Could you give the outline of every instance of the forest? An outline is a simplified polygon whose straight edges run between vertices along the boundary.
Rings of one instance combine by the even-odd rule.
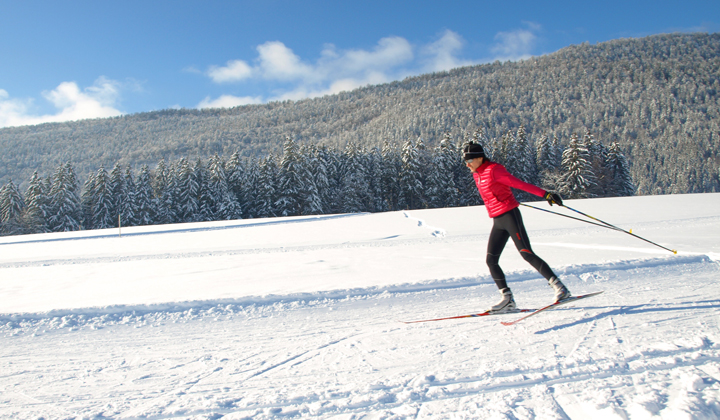
[[[351,142],[342,152],[328,147],[302,146],[289,137],[285,139],[282,153],[253,160],[242,160],[236,152],[228,160],[216,154],[206,160],[191,161],[185,158],[170,162],[161,161],[151,170],[145,165],[136,173],[117,162],[109,172],[103,166],[89,176],[81,188],[70,162],[58,167],[47,179],[34,172],[24,195],[12,181],[0,188],[0,235],[11,235],[158,224],[285,216],[392,211],[406,209],[439,208],[482,204],[471,174],[465,166],[460,152],[465,141],[473,141],[482,145],[492,160],[502,163],[520,178],[560,193],[567,198],[630,196],[635,192],[628,163],[616,142],[606,148],[590,134],[572,136],[566,149],[562,150],[558,139],[544,137],[532,146],[522,125],[517,132],[509,131],[499,138],[488,138],[482,129],[475,130],[471,138],[456,142],[447,134],[436,148],[427,148],[422,139],[405,142],[399,149],[386,142],[383,147],[367,149]],[[539,198],[520,191],[519,198],[527,200]]]

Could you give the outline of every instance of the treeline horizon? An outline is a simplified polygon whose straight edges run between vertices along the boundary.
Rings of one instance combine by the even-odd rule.
[[[193,161],[183,158],[170,162],[161,160],[152,171],[146,164],[137,173],[117,162],[110,171],[102,167],[83,182],[82,189],[70,162],[60,166],[52,174],[44,177],[34,172],[24,195],[12,181],[0,188],[0,234],[9,235],[111,228],[116,227],[286,216],[388,211],[452,207],[482,204],[471,174],[463,162],[460,151],[466,142],[474,141],[483,145],[489,158],[503,164],[514,174],[523,180],[560,193],[567,198],[622,196],[633,195],[635,190],[627,161],[616,142],[606,148],[588,132],[583,137],[573,134],[564,150],[557,137],[540,136],[537,140],[530,139],[523,126],[515,132],[509,131],[498,138],[489,138],[481,128],[454,141],[448,132],[436,148],[428,148],[422,139],[407,141],[399,148],[387,143],[381,148],[367,149],[351,142],[343,151],[315,145],[302,145],[286,136],[282,155],[269,154],[259,159],[242,159],[237,152],[226,159],[218,155]],[[540,199],[518,191],[518,197],[523,200]]]

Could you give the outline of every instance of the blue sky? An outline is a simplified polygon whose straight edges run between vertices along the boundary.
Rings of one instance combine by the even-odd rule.
[[[229,106],[317,96],[465,65],[517,59],[553,52],[569,45],[672,32],[720,32],[720,1],[509,1],[302,0],[294,1],[273,0],[201,1],[172,0],[74,1],[0,0],[0,127],[104,117],[171,108],[197,108]]]

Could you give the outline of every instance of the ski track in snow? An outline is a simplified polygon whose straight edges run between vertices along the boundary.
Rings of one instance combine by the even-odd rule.
[[[491,297],[489,285],[415,291],[380,292],[335,299],[293,300],[243,306],[208,303],[180,311],[166,310],[42,318],[38,313],[0,326],[4,345],[0,356],[0,415],[18,418],[224,418],[447,418],[670,418],[688,412],[701,419],[720,416],[720,332],[718,328],[720,293],[712,284],[720,272],[719,265],[703,257],[678,258],[569,268],[568,285],[572,288],[606,289],[605,293],[574,307],[556,309],[530,323],[501,327],[496,318],[453,321],[405,327],[393,320],[440,309],[449,314],[470,309],[466,296]],[[656,294],[652,302],[637,304],[632,302],[662,278],[693,279],[675,288],[675,298]],[[517,299],[532,304],[541,303],[545,284],[522,279]],[[640,327],[654,332],[640,335],[633,333]]]
[[[486,274],[403,281],[404,265],[394,268],[398,280],[389,284],[358,287],[343,285],[349,269],[343,267],[334,288],[309,292],[161,303],[82,307],[34,312],[0,314],[0,418],[33,419],[272,419],[283,418],[356,419],[720,419],[720,253],[715,245],[720,217],[702,215],[633,224],[633,228],[663,237],[666,242],[689,239],[678,255],[661,254],[636,242],[602,236],[597,228],[539,224],[546,230],[529,232],[542,256],[562,252],[565,263],[552,266],[576,295],[604,289],[603,294],[552,310],[507,328],[499,323],[518,314],[404,325],[397,320],[436,318],[478,312],[497,299],[497,289]],[[348,255],[375,256],[373,247],[396,256],[406,249],[438,253],[417,258],[441,259],[469,246],[474,253],[457,257],[460,264],[482,264],[486,235],[463,219],[448,227],[466,208],[444,219],[431,212],[401,212],[372,219],[397,223],[397,230],[374,230],[374,224],[360,225],[367,231],[349,238],[328,236],[281,246],[268,241],[257,247],[227,242],[212,251],[199,247],[140,250],[129,254],[55,255],[50,251],[35,259],[21,255],[0,262],[2,272],[111,263],[270,254],[273,258],[324,250],[348,250]],[[520,307],[539,307],[547,304],[552,294],[545,281],[525,265],[513,263],[519,259],[508,246],[508,278]],[[158,239],[162,234],[212,232],[245,227],[271,226],[290,229],[312,221],[334,222],[361,219],[339,216],[278,221],[226,222],[201,227],[165,227],[165,231],[135,233]],[[98,240],[85,234],[34,237],[30,242]],[[715,200],[720,196],[704,195],[698,199]]]

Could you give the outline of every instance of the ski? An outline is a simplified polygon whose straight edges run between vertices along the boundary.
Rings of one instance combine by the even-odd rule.
[[[538,314],[544,311],[554,309],[559,306],[574,302],[578,300],[594,296],[603,293],[603,291],[595,292],[583,295],[576,296],[572,296],[564,300],[558,301],[534,311],[513,321],[502,321],[501,324],[508,326],[516,324],[521,321]]]
[[[399,321],[405,324],[428,322],[448,320],[479,317],[494,315],[500,315],[533,312],[537,310],[533,309],[517,309],[515,310],[506,312],[496,313],[489,311],[479,313],[448,317],[440,318],[419,320],[409,321]]]

